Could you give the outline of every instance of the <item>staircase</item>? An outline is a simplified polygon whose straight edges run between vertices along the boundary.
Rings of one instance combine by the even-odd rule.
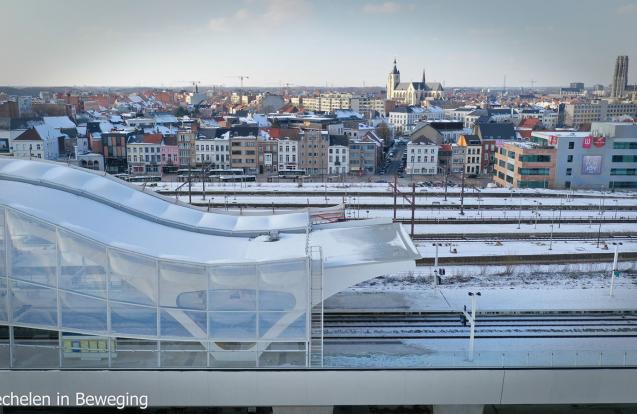
[[[310,276],[310,289],[311,309],[310,322],[309,367],[323,367],[323,327],[324,323],[323,312],[323,261],[321,248],[318,246],[309,246]]]

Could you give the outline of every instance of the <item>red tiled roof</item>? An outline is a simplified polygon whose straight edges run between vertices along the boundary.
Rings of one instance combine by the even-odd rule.
[[[162,134],[144,134],[143,138],[143,142],[145,143],[156,144],[160,144],[163,138]]]
[[[518,126],[518,127],[525,128],[533,128],[537,127],[541,123],[540,119],[533,117],[529,118],[527,118],[522,120]]]
[[[14,141],[23,140],[27,141],[31,141],[42,140],[35,128],[30,128],[24,132],[14,139]]]

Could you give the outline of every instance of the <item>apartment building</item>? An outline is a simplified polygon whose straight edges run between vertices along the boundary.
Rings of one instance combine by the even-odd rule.
[[[439,147],[435,144],[425,138],[422,138],[415,141],[412,141],[407,144],[407,161],[405,171],[407,175],[435,175],[438,170],[438,155]]]
[[[277,140],[278,148],[278,171],[289,170],[297,170],[299,167],[299,142],[295,140],[285,137]]]
[[[257,138],[258,174],[270,174],[278,172],[278,141],[273,139],[269,139]]]
[[[127,155],[128,173],[132,175],[153,174],[158,174],[162,172],[161,165],[161,144],[163,138],[161,134],[145,134],[135,138],[131,138],[128,142],[126,147],[127,151]]]
[[[226,169],[230,168],[230,139],[226,136],[210,139],[206,138],[197,140],[195,145],[197,164],[198,165],[208,166],[213,169]]]
[[[328,174],[344,175],[349,173],[349,141],[348,137],[341,135],[330,136],[330,144],[328,150]]]
[[[496,155],[496,162],[494,169],[493,181],[498,185],[502,187],[513,188],[552,188],[554,184],[555,162],[555,148],[531,142],[509,141],[500,146]]]
[[[313,175],[326,174],[328,171],[328,159],[329,135],[327,131],[315,129],[306,129],[300,139],[299,143],[300,147],[299,152],[299,169],[305,170],[307,174]]]
[[[480,139],[477,135],[472,135],[467,134],[459,136],[457,144],[465,149],[464,154],[464,163],[465,173],[469,175],[477,175],[481,173],[482,169],[482,143]]]
[[[375,174],[378,167],[382,159],[382,154],[383,144],[382,140],[373,133],[368,133],[362,137],[355,139],[350,139],[349,146],[350,170],[351,173],[356,173],[360,175],[371,174]]]
[[[179,167],[183,169],[187,168],[191,168],[195,166],[197,160],[196,155],[196,133],[192,131],[183,129],[177,132],[177,141],[178,151]]]
[[[568,104],[564,105],[563,114],[563,122],[565,126],[577,128],[585,124],[591,124],[594,122],[604,122],[611,121],[615,118],[627,115],[633,117],[637,115],[637,103],[631,103],[625,102],[613,103],[604,100],[587,103]]]
[[[248,174],[258,174],[258,159],[257,140],[256,136],[236,136],[230,138],[230,167],[232,168],[243,169],[244,172]]]
[[[415,106],[399,106],[390,111],[388,118],[390,124],[394,126],[399,133],[407,133],[414,129],[417,123],[424,117],[425,111],[423,108]]]

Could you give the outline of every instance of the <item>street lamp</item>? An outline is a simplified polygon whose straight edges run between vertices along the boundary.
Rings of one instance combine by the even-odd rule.
[[[468,314],[465,309],[463,312],[464,316],[470,323],[470,328],[469,349],[468,360],[473,362],[474,353],[475,331],[475,321],[477,305],[477,297],[481,296],[481,292],[468,292],[468,295],[471,299],[471,314]]]

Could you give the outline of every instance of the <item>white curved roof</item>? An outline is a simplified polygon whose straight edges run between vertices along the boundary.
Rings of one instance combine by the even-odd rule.
[[[280,260],[305,257],[307,212],[266,216],[237,216],[206,212],[176,204],[164,198],[143,192],[129,185],[94,173],[49,162],[17,160],[0,157],[0,207],[4,205],[110,246],[159,258],[211,264],[218,263]],[[310,245],[322,247],[325,267],[336,270],[355,265],[371,265],[412,262],[418,257],[418,252],[400,225],[389,222],[362,221],[355,223],[343,223],[317,226],[310,234]],[[272,242],[257,241],[251,236],[265,233],[273,229],[282,230],[279,241]]]
[[[164,224],[177,226],[189,230],[212,234],[234,236],[262,234],[271,230],[304,232],[309,223],[309,214],[305,212],[260,216],[243,216],[209,213],[158,195],[151,192],[146,192],[106,174],[50,162],[38,162],[0,157],[0,179],[25,182],[62,190],[96,200],[135,215]]]

